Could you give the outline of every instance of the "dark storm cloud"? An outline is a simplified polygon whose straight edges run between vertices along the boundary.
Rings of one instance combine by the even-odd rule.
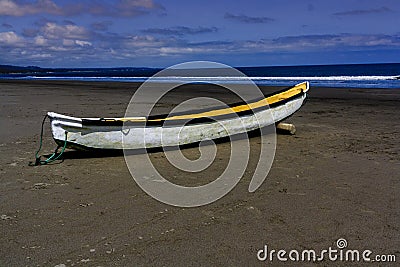
[[[275,19],[268,17],[253,17],[241,14],[239,15],[237,15],[229,13],[225,13],[224,18],[244,23],[255,24],[270,23],[275,21]]]

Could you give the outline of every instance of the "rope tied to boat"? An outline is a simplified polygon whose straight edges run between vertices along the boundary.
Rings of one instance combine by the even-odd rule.
[[[41,130],[39,143],[39,147],[35,154],[35,162],[31,162],[30,161],[29,166],[33,166],[46,165],[55,161],[61,158],[61,157],[65,151],[67,143],[67,137],[68,133],[69,132],[65,131],[65,138],[63,146],[58,145],[57,147],[51,156],[44,160],[40,160],[42,156],[38,155],[42,147],[43,142],[44,124],[49,115],[46,114],[43,119],[41,127]],[[58,151],[62,146],[62,149],[59,154]]]

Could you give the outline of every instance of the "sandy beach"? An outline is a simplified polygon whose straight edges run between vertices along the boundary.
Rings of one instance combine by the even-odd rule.
[[[0,147],[0,266],[54,266],[58,264],[97,266],[142,266],[146,265],[177,266],[260,266],[271,263],[258,261],[256,252],[266,245],[272,249],[314,249],[318,251],[332,247],[339,238],[345,238],[352,249],[368,249],[377,254],[396,254],[400,261],[399,205],[400,201],[400,89],[311,88],[306,105],[286,121],[296,124],[297,135],[278,135],[275,159],[268,177],[259,189],[251,194],[247,190],[256,159],[251,158],[244,177],[230,193],[212,204],[196,208],[177,208],[158,202],[141,190],[132,178],[121,155],[102,156],[68,150],[63,162],[46,166],[28,167],[38,146],[41,122],[47,110],[84,117],[122,116],[137,84],[126,83],[45,81],[13,81],[1,80]],[[182,183],[193,178],[180,175],[166,160],[161,151],[149,156],[171,177],[176,177]],[[182,94],[175,93],[164,100],[158,107],[159,112],[167,111],[182,100]],[[230,143],[219,143],[215,171],[224,166]],[[48,155],[56,147],[46,123],[43,152]],[[183,97],[213,95],[212,89],[194,88]],[[199,151],[195,148],[189,148],[184,152],[190,159]],[[261,138],[251,137],[250,145],[256,147]],[[223,93],[217,93],[221,100],[232,101]],[[276,89],[262,88],[266,93]]]

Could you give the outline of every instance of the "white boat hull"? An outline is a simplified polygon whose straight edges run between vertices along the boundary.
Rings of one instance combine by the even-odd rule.
[[[48,113],[51,123],[52,135],[57,143],[62,144],[67,140],[67,147],[84,150],[95,149],[139,149],[178,146],[208,140],[221,138],[251,131],[271,125],[283,120],[291,115],[301,107],[306,97],[305,92],[295,98],[286,101],[282,104],[247,115],[243,116],[236,116],[228,119],[203,123],[183,125],[159,126],[151,126],[141,127],[125,125],[121,127],[117,125],[85,125],[84,119],[72,117],[51,112]]]

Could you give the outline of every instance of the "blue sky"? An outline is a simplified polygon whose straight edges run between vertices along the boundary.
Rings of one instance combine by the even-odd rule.
[[[45,67],[107,67],[122,66],[145,67],[165,67],[175,64],[193,60],[207,60],[237,66],[300,65],[319,64],[400,62],[400,0],[337,0],[333,1],[311,0],[275,0],[253,1],[201,0],[195,1],[173,0],[166,1],[146,0],[89,1],[45,0],[0,0],[0,64],[27,65],[35,65]]]

